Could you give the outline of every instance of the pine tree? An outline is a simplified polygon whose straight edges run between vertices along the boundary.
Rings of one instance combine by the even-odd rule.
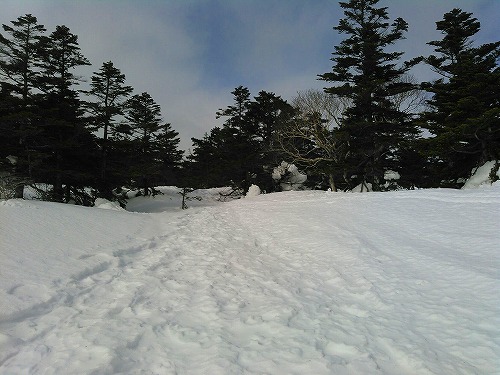
[[[256,129],[256,124],[249,120],[247,115],[251,107],[250,92],[247,87],[239,86],[232,92],[234,100],[234,105],[230,105],[225,109],[220,109],[217,113],[217,118],[223,117],[227,118],[221,130],[215,132],[216,138],[218,142],[218,154],[220,166],[218,168],[222,168],[225,182],[224,185],[230,185],[236,188],[241,188],[245,193],[250,186],[255,175],[258,171],[256,150],[258,141],[255,138]]]
[[[271,177],[272,170],[278,159],[274,146],[277,129],[292,116],[293,108],[281,98],[273,93],[262,91],[251,101],[249,89],[239,85],[232,93],[234,98],[234,104],[217,112],[217,117],[227,117],[222,127],[215,127],[201,139],[192,139],[194,147],[193,152],[188,158],[187,165],[193,175],[198,176],[198,187],[229,186],[244,192],[253,184],[257,184],[264,190],[271,190],[273,183]]]
[[[436,22],[437,30],[444,34],[441,40],[429,42],[428,44],[435,47],[435,54],[424,59],[442,78],[423,84],[423,88],[434,95],[428,102],[431,108],[421,118],[423,124],[434,136],[425,142],[430,156],[435,162],[433,166],[436,171],[438,182],[448,186],[460,186],[461,179],[467,178],[471,170],[489,160],[498,160],[500,156],[500,71],[498,63],[500,55],[500,42],[488,43],[474,48],[472,39],[480,30],[480,22],[469,13],[456,8],[444,15],[441,21]]]
[[[86,107],[90,115],[88,119],[90,131],[102,131],[102,137],[99,141],[100,151],[101,156],[99,190],[101,195],[109,199],[112,197],[111,189],[114,183],[119,183],[118,175],[120,175],[119,171],[114,170],[118,161],[113,159],[113,137],[119,128],[117,120],[124,115],[125,101],[132,91],[132,87],[125,85],[125,75],[109,61],[102,64],[100,70],[94,73],[91,79],[91,90],[84,92],[90,96],[91,101],[86,102]],[[109,161],[110,151],[112,160]]]
[[[9,84],[13,91],[21,96],[21,97],[26,106],[38,79],[38,73],[36,69],[36,64],[39,59],[39,51],[42,46],[43,36],[46,30],[43,25],[38,24],[37,18],[28,13],[24,16],[20,16],[16,21],[11,21],[12,26],[6,25],[1,25],[7,36],[0,34],[0,75],[3,81]]]
[[[253,125],[255,135],[262,143],[262,151],[268,155],[269,162],[273,164],[279,160],[271,158],[277,151],[276,143],[277,139],[276,135],[277,131],[288,123],[295,113],[294,108],[279,96],[274,93],[265,91],[260,91],[259,93],[250,104],[249,110],[247,116]]]
[[[414,85],[400,78],[410,69],[410,64],[404,64],[398,68],[397,63],[403,53],[387,51],[394,43],[402,39],[408,28],[407,23],[399,17],[390,25],[386,7],[377,8],[378,0],[352,0],[340,3],[345,16],[334,29],[347,36],[335,49],[332,60],[334,64],[331,72],[319,76],[322,80],[338,84],[324,90],[350,103],[343,115],[343,119],[338,134],[346,138],[349,146],[349,154],[345,166],[347,176],[353,176],[353,183],[372,184],[374,189],[381,189],[385,170],[390,169],[397,170],[398,150],[402,142],[409,138],[415,132],[409,121],[408,115],[399,110],[393,99],[402,93],[414,89]]]
[[[294,108],[282,98],[274,93],[265,91],[260,91],[258,95],[254,97],[250,104],[249,110],[246,116],[248,120],[253,126],[255,144],[256,148],[254,152],[257,157],[255,162],[259,167],[255,169],[255,178],[253,182],[260,187],[262,191],[274,191],[275,184],[271,177],[273,169],[283,161],[283,155],[278,144],[278,132],[289,123],[295,114]]]
[[[171,125],[162,123],[161,108],[146,91],[145,92],[139,95],[135,95],[127,100],[125,116],[127,121],[121,128],[121,132],[128,132],[128,139],[123,140],[128,147],[129,176],[138,182],[138,186],[142,189],[144,195],[154,194],[153,182],[164,181],[167,170],[173,173],[182,156],[181,152],[176,149],[179,141],[177,132],[171,129]]]
[[[38,24],[37,18],[29,14],[19,17],[9,25],[2,25],[5,34],[0,34],[0,76],[3,94],[9,94],[3,99],[6,107],[8,98],[9,115],[2,120],[1,136],[10,139],[8,148],[3,148],[4,152],[18,157],[17,172],[32,177],[33,166],[38,162],[39,157],[34,140],[39,131],[34,123],[34,90],[38,87],[39,79],[39,72],[36,66],[40,59],[39,52],[43,46],[45,29],[43,25]]]
[[[81,188],[88,183],[94,186],[95,182],[88,180],[94,175],[95,157],[94,139],[83,126],[81,105],[77,92],[72,88],[79,83],[80,78],[74,75],[73,70],[77,67],[90,64],[86,58],[81,54],[77,36],[71,33],[67,26],[58,26],[44,41],[44,49],[41,53],[41,60],[38,66],[41,72],[39,88],[44,92],[38,103],[40,111],[37,123],[41,132],[37,137],[38,147],[45,151],[45,159],[42,165],[38,168],[37,175],[53,185],[53,199],[57,201],[69,201],[76,188]],[[63,184],[66,188],[64,195]]]
[[[155,160],[159,167],[156,183],[163,185],[176,185],[178,181],[183,155],[183,151],[178,149],[180,141],[178,132],[173,129],[170,123],[166,123],[161,126],[155,138],[155,142],[154,146],[156,154]]]

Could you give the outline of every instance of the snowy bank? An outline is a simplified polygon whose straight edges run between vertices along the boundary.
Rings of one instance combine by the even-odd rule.
[[[500,267],[498,223],[500,219],[500,185],[464,191],[446,189],[357,194],[310,191],[278,193],[183,211],[175,210],[151,214],[12,200],[0,202],[0,234],[2,256],[0,260],[0,373],[5,374],[334,374],[445,374],[454,375],[498,373],[500,346],[498,277]],[[166,204],[155,197],[137,207],[159,211],[150,201]]]
[[[492,182],[490,178],[490,175],[494,169],[497,162],[493,161],[488,161],[480,167],[472,171],[471,176],[467,181],[462,188],[465,189],[472,189],[487,186],[491,186]],[[496,175],[500,180],[500,170],[496,170]]]

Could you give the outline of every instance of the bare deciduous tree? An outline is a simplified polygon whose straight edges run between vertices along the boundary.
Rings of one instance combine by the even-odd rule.
[[[285,154],[292,162],[327,176],[331,190],[336,191],[334,171],[339,166],[347,151],[346,142],[335,132],[339,127],[343,111],[347,107],[347,103],[336,96],[317,90],[299,91],[296,97],[292,99],[292,104],[297,110],[296,117],[278,132],[278,144],[281,152]]]
[[[411,75],[407,73],[401,76],[397,81],[413,85],[413,89],[396,94],[392,97],[392,101],[394,105],[399,111],[410,115],[421,112],[426,105],[426,98],[425,91],[419,88],[417,80]]]

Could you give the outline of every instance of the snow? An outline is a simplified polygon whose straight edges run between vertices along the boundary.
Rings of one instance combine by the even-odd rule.
[[[106,199],[102,198],[97,198],[94,203],[94,207],[104,209],[108,209],[121,211],[124,210],[117,202],[112,202]]]
[[[400,175],[398,172],[390,170],[386,170],[384,174],[384,180],[389,181],[398,180],[400,179]]]
[[[471,189],[491,185],[491,181],[489,177],[490,174],[495,165],[495,161],[488,161],[476,170],[471,171],[471,177],[467,181],[462,188],[465,189]],[[500,179],[500,170],[498,170],[496,174]]]
[[[281,164],[274,168],[271,176],[273,180],[279,182],[280,186],[283,191],[297,190],[301,190],[304,183],[307,179],[307,175],[300,173],[297,167],[293,164],[282,161]]]
[[[367,184],[366,182],[358,185],[350,191],[355,193],[364,192],[371,192],[372,190],[372,184],[368,182]]]
[[[179,189],[163,187],[164,195],[134,198],[127,207],[135,213],[116,209],[87,208],[44,202],[16,200],[0,201],[0,374],[437,374],[500,374],[500,341],[499,251],[500,191],[499,183],[480,189],[458,190],[443,189],[356,194],[309,191],[275,193],[224,203],[216,203],[217,190],[191,193],[204,199],[193,201],[194,208],[181,211]]]
[[[257,196],[261,194],[261,190],[260,189],[257,185],[253,184],[249,187],[249,189],[247,193],[246,193],[245,197],[253,197]]]

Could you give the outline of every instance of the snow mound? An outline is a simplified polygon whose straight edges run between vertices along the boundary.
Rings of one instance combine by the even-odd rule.
[[[97,198],[94,203],[94,207],[96,208],[122,211],[124,210],[118,203],[109,201],[109,200],[102,198]]]
[[[490,178],[490,174],[498,161],[497,162],[493,161],[488,161],[476,170],[472,170],[471,173],[472,176],[467,180],[462,189],[473,189],[486,186],[491,186],[492,182]],[[500,170],[497,170],[496,174],[500,179]]]
[[[261,194],[261,191],[258,185],[252,184],[249,188],[249,189],[245,197],[253,197],[257,196]]]
[[[370,183],[361,183],[352,189],[351,192],[355,193],[364,192],[371,192],[372,190],[372,184]]]
[[[280,186],[283,191],[300,190],[303,184],[307,179],[307,175],[300,173],[297,167],[293,164],[282,161],[280,165],[274,168],[271,175],[272,179],[279,183]]]

